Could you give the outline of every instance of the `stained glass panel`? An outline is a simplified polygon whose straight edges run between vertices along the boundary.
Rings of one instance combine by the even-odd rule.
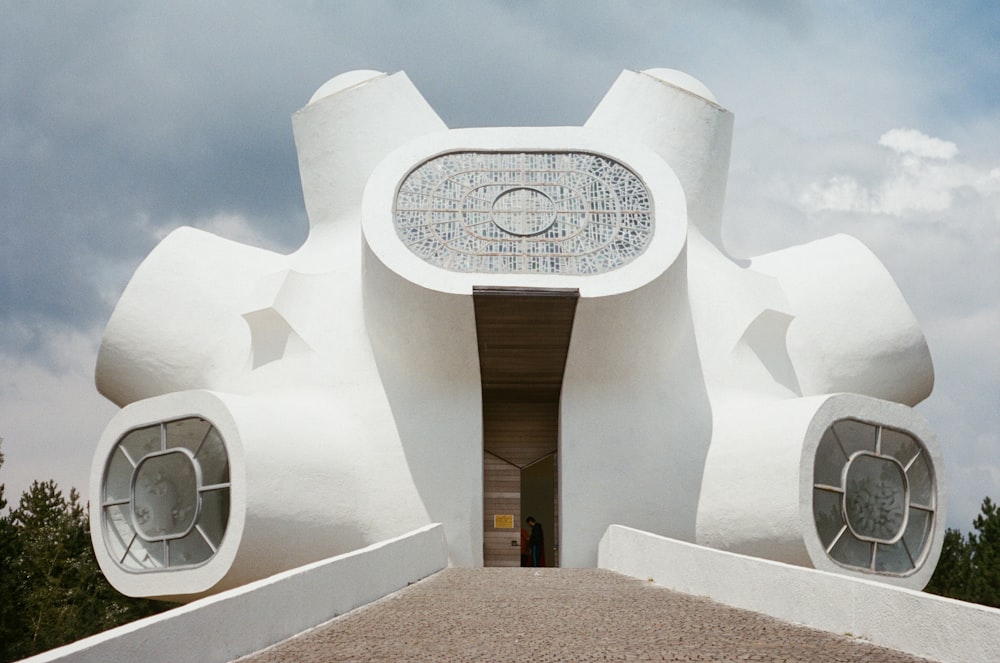
[[[583,152],[560,153],[524,152],[462,152],[440,155],[415,168],[403,181],[395,198],[394,221],[398,237],[417,255],[433,265],[458,272],[592,274],[611,271],[631,262],[647,248],[653,237],[653,216],[649,193],[642,181],[627,167],[604,156]]]
[[[913,572],[926,556],[933,532],[937,488],[929,453],[917,438],[901,431],[854,419],[842,419],[835,422],[826,430],[817,446],[813,470],[813,515],[820,541],[832,559],[842,565],[869,572],[893,575],[905,575]]]

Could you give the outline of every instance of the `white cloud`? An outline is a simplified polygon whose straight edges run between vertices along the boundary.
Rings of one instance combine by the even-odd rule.
[[[118,408],[98,394],[94,386],[93,361],[98,341],[96,331],[85,333],[68,328],[60,330],[33,330],[42,349],[31,356],[0,354],[0,434],[5,461],[0,472],[0,483],[5,484],[5,497],[10,505],[16,505],[21,495],[34,480],[54,479],[66,495],[72,486],[87,500],[89,468],[94,446],[104,426]],[[38,357],[44,358],[46,363],[38,362]]]
[[[826,211],[868,213],[902,217],[943,212],[953,207],[958,192],[970,192],[983,196],[1000,193],[1000,168],[982,169],[955,160],[959,152],[955,143],[928,136],[912,129],[893,129],[881,135],[878,144],[892,150],[889,168],[881,181],[867,186],[851,175],[836,174],[822,182],[809,184],[799,197],[799,202],[807,212],[821,212]]]
[[[854,177],[843,175],[839,175],[829,178],[824,184],[813,184],[801,195],[801,202],[808,211],[869,212],[873,207],[871,200],[872,196],[870,191],[858,182]]]
[[[958,149],[955,143],[928,136],[916,130],[910,129],[893,129],[880,136],[878,144],[887,147],[900,154],[911,154],[920,158],[949,160],[958,155]]]

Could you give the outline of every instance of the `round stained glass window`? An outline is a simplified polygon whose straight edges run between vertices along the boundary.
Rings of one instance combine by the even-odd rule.
[[[547,195],[539,190],[526,187],[518,187],[503,192],[494,199],[491,208],[491,219],[498,228],[514,236],[530,236],[539,234],[551,228],[556,220],[556,209],[554,201]]]
[[[224,536],[229,521],[230,495],[229,460],[222,437],[214,426],[202,418],[186,418],[132,430],[120,439],[113,449],[104,473],[102,503],[102,525],[108,550],[123,569],[138,572],[195,566],[205,563],[214,555]]]
[[[851,419],[843,419],[828,427],[818,446],[814,467],[813,512],[818,533],[828,556],[839,564],[872,573],[907,575],[919,566],[929,547],[936,509],[936,487],[929,453],[918,440],[905,432]]]
[[[435,266],[459,272],[568,274],[573,275],[598,274],[622,267],[643,253],[652,239],[654,227],[650,194],[643,182],[626,166],[605,156],[586,152],[456,152],[433,157],[410,172],[399,185],[394,206],[394,222],[397,235],[412,252]]]

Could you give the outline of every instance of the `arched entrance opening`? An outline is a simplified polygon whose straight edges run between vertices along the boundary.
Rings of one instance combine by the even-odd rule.
[[[473,291],[482,384],[483,414],[484,566],[521,566],[521,529],[527,516],[533,515],[544,528],[546,544],[546,566],[558,566],[559,518],[558,491],[559,401],[566,359],[579,292],[574,289],[493,288],[477,287]]]

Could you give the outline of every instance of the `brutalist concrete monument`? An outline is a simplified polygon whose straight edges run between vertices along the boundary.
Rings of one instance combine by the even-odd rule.
[[[93,543],[109,581],[126,594],[186,600],[405,533],[430,522],[444,523],[452,565],[518,565],[519,525],[528,514],[543,514],[551,565],[593,566],[601,534],[614,523],[726,550],[917,588],[928,582],[940,551],[944,522],[939,447],[926,421],[910,408],[931,392],[934,373],[925,339],[897,287],[879,261],[857,240],[840,235],[749,259],[733,259],[722,249],[721,227],[733,118],[699,81],[671,69],[623,72],[583,127],[447,129],[403,73],[349,72],[326,83],[293,119],[310,234],[300,249],[287,256],[184,227],[168,235],[137,269],[107,325],[97,364],[97,388],[122,409],[108,425],[97,446],[91,480]]]

